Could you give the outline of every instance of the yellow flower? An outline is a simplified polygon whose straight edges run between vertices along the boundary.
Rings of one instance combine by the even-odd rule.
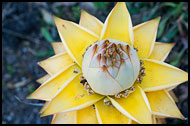
[[[167,56],[174,45],[173,43],[165,43],[155,42],[160,17],[154,19],[133,27],[132,24],[130,15],[124,2],[118,2],[108,16],[104,24],[96,18],[83,10],[81,12],[81,16],[79,25],[69,21],[63,20],[54,16],[54,20],[58,30],[62,42],[54,42],[52,45],[56,55],[38,63],[48,74],[38,80],[42,85],[27,98],[34,99],[45,100],[46,102],[40,112],[41,116],[54,115],[52,123],[104,123],[123,123],[127,124],[136,123],[157,123],[156,119],[160,117],[168,117],[184,119],[184,116],[181,114],[169,92],[178,85],[188,80],[188,74],[181,70],[164,62]],[[120,63],[119,69],[110,69],[106,66],[97,66],[99,60],[95,60],[100,58],[100,54],[107,58],[119,55],[121,59],[116,61],[113,65],[117,66],[117,61]],[[123,61],[127,64],[125,68],[121,68]],[[126,50],[121,47],[118,43],[119,43],[126,47]],[[108,53],[111,47],[113,52],[115,51],[115,53]],[[116,78],[115,70],[117,72],[120,78]],[[116,86],[115,81],[122,87],[120,88]],[[95,57],[95,53],[98,56],[92,60],[88,58]],[[106,72],[110,74],[110,76],[104,75]],[[113,58],[111,58],[110,62],[114,62]],[[104,43],[106,45],[100,45],[100,43]],[[97,69],[102,72],[97,73]],[[109,80],[111,75],[113,80]],[[102,47],[105,51],[101,52]],[[117,49],[121,49],[118,53]],[[134,72],[134,76],[130,73]],[[110,43],[114,46],[110,46],[109,46]],[[124,74],[119,73],[120,71]],[[82,74],[86,76],[81,76]]]

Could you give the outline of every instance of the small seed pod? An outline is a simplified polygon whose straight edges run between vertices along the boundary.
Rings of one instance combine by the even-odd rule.
[[[130,88],[131,91],[135,91],[135,87],[134,86]]]
[[[115,98],[121,98],[121,94],[119,93],[117,94],[115,94]]]
[[[133,48],[137,51],[138,53],[138,49],[137,48]]]
[[[85,82],[88,82],[85,80],[81,80],[80,83],[85,84]]]
[[[145,76],[147,74],[143,73],[142,72],[141,76]]]
[[[81,80],[84,80],[85,79],[83,75],[79,76],[80,81]]]
[[[123,97],[126,98],[129,94],[129,93],[124,92]]]
[[[94,91],[90,89],[87,89],[88,95],[90,95],[94,94]]]
[[[74,69],[73,73],[78,73],[80,71],[78,69]]]
[[[104,102],[106,102],[110,101],[107,97],[106,99],[105,97]]]
[[[141,59],[140,64],[141,65],[145,64],[144,63]]]
[[[90,86],[89,85],[85,85],[85,89],[90,89]]]

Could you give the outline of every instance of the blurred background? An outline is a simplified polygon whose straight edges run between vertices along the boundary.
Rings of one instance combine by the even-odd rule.
[[[35,80],[46,74],[44,70],[37,65],[37,62],[45,59],[55,54],[51,46],[51,42],[59,42],[61,41],[52,18],[52,14],[64,19],[78,23],[79,23],[81,9],[83,9],[95,16],[104,22],[107,16],[116,3],[112,2],[32,2],[22,3],[6,2],[2,4],[2,123],[5,124],[43,124],[50,123],[52,117],[51,116],[40,118],[39,110],[44,102],[36,100],[26,100],[25,98],[36,89],[39,85]],[[136,25],[154,18],[158,16],[162,17],[159,26],[157,38],[157,42],[175,42],[176,44],[165,61],[168,63],[186,71],[188,71],[188,17],[188,3],[182,2],[127,2],[127,6],[132,18],[133,25]],[[178,99],[175,99],[180,110],[186,118],[188,115],[188,93],[187,82],[174,89],[174,92]],[[167,119],[167,123],[176,124],[187,124],[188,120],[171,119]]]

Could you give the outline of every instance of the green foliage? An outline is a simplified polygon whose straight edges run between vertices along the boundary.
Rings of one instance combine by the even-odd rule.
[[[13,74],[15,70],[14,67],[13,68],[10,64],[6,64],[7,71],[11,74]]]
[[[110,2],[93,2],[94,6],[99,10],[101,10],[101,12],[102,12],[106,15],[109,13],[108,8],[108,7],[110,4]]]
[[[53,50],[50,50],[46,51],[39,51],[34,55],[37,57],[48,57],[54,55],[54,54]]]
[[[30,93],[34,92],[35,90],[35,86],[34,88],[33,84],[29,84],[28,86],[27,84],[27,89],[29,92]]]
[[[74,16],[74,20],[77,21],[80,19],[80,12],[81,8],[78,6],[74,6],[71,8]]]
[[[107,7],[109,3],[110,2],[95,2],[93,3],[94,5],[97,9],[101,9],[102,10],[103,9],[104,11],[106,7],[107,9]]]
[[[164,32],[165,28],[166,25],[169,18],[168,16],[164,18],[163,17],[163,21],[162,19],[159,25],[157,36],[157,38],[160,38]]]
[[[171,65],[178,67],[180,64],[180,62],[183,56],[186,49],[184,47],[178,54],[177,56],[176,54],[176,57],[174,61],[170,62]]]
[[[42,27],[41,30],[41,32],[45,39],[49,42],[53,42],[54,41],[52,37],[51,36],[51,35],[47,29],[46,27]]]

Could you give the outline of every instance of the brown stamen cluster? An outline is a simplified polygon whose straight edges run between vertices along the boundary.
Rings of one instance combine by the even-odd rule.
[[[104,101],[104,105],[109,106],[110,106],[114,107],[110,100],[107,98],[105,98]]]
[[[102,48],[104,49],[102,56],[103,55],[102,59],[103,57],[103,61],[104,61],[106,66],[112,66],[119,67],[118,65],[122,63],[124,61],[123,54],[126,51],[128,52],[128,47],[129,49],[128,44],[126,47],[122,47],[124,46],[120,44],[116,45],[115,43],[110,43],[109,40],[106,40],[103,44]],[[101,54],[100,53],[98,57],[100,57],[99,59],[101,59]],[[122,52],[123,50],[124,52]],[[107,59],[107,63],[106,61]]]
[[[133,86],[128,89],[119,93],[115,94],[115,98],[122,98],[120,97],[126,98],[128,96],[130,96],[128,95],[135,91],[135,87]]]
[[[141,84],[144,76],[146,75],[145,72],[144,62],[141,60],[140,63],[140,71],[138,76],[137,81]]]
[[[109,41],[110,40],[105,40],[102,44],[100,48],[98,48],[98,44],[94,45],[93,50],[94,56],[97,62],[98,66],[92,66],[95,67],[100,67],[104,70],[102,71],[106,71],[114,78],[116,78],[116,76],[119,71],[121,65],[129,58],[131,60],[130,54],[129,53],[130,49],[129,45],[116,44]],[[113,69],[116,72],[112,73]]]
[[[81,86],[84,86],[87,91],[89,95],[91,95],[95,93],[91,88],[87,81],[83,75],[82,75],[78,78],[82,81],[79,82],[83,85]]]

